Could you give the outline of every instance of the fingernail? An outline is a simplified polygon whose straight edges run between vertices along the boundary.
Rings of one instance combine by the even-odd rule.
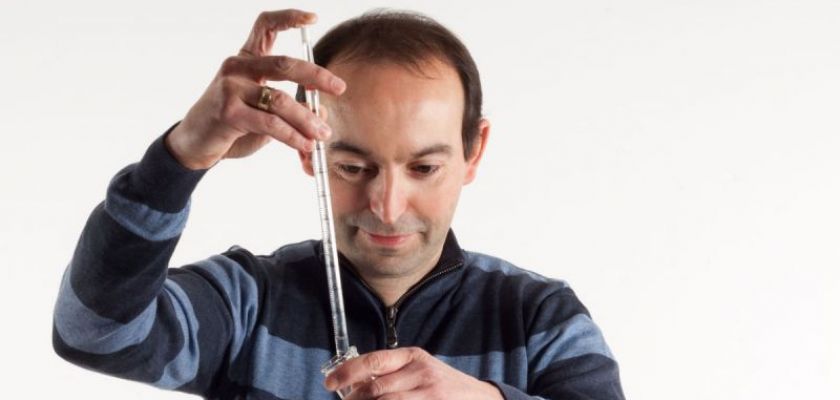
[[[328,376],[325,380],[325,386],[329,391],[333,391],[336,389],[336,385],[335,381]]]
[[[344,81],[340,79],[333,79],[332,85],[335,91],[339,92],[339,93],[343,92],[346,88],[346,85]]]
[[[326,139],[330,137],[332,132],[331,131],[330,127],[324,123],[319,121],[317,124],[319,137],[322,139]]]

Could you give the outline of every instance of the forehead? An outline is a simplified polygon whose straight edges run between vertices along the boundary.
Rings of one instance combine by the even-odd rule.
[[[441,144],[449,145],[455,154],[462,152],[461,129],[464,106],[464,96],[460,80],[454,68],[438,60],[430,60],[420,65],[420,70],[411,67],[389,63],[349,62],[327,66],[331,71],[346,81],[348,89],[340,96],[323,95],[322,102],[329,112],[328,122],[335,132],[330,141],[348,143],[365,150],[373,157],[392,158],[408,158],[422,149]]]

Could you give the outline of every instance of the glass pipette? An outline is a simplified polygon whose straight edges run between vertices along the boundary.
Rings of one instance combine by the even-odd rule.
[[[355,347],[350,345],[345,315],[342,288],[340,279],[338,255],[335,238],[334,221],[332,211],[325,146],[324,141],[316,141],[312,157],[312,166],[314,171],[321,223],[322,239],[324,258],[326,269],[336,353],[334,357],[322,367],[322,372],[326,375],[347,359],[357,357],[358,353]],[[307,27],[300,27],[305,60],[314,64],[313,52],[309,39]],[[306,89],[305,96],[309,109],[319,117],[319,91]],[[341,397],[349,393],[349,388],[344,388],[337,391]]]

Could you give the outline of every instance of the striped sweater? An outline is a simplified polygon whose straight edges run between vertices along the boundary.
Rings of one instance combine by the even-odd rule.
[[[325,389],[319,368],[333,353],[326,279],[318,240],[287,245],[268,255],[256,256],[239,246],[190,265],[169,269],[169,260],[186,223],[191,193],[205,172],[186,170],[169,154],[163,143],[163,136],[154,142],[140,162],[122,169],[110,183],[105,200],[94,209],[85,226],[61,284],[54,316],[53,341],[56,353],[75,364],[107,374],[214,399],[338,399]],[[350,339],[361,353],[400,346],[418,346],[458,370],[497,385],[506,399],[623,399],[616,362],[588,312],[565,282],[542,277],[494,257],[461,249],[450,230],[437,267],[390,307],[385,307],[342,256],[340,261]]]

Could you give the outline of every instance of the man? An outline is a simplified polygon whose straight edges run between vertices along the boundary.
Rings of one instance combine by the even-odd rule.
[[[547,279],[490,256],[460,250],[450,226],[461,188],[474,178],[488,139],[489,123],[481,117],[481,90],[476,67],[467,50],[450,32],[432,20],[413,14],[386,12],[369,14],[343,23],[324,36],[315,49],[317,65],[269,54],[276,32],[314,22],[314,14],[293,10],[262,13],[240,54],[225,61],[213,82],[183,120],[152,144],[141,161],[122,170],[112,181],[105,201],[93,210],[61,286],[55,314],[54,347],[62,357],[91,369],[215,399],[328,399],[337,388],[353,387],[348,399],[531,399],[623,399],[616,364],[587,311],[564,282]],[[304,171],[312,176],[311,153],[315,139],[327,141],[330,179],[350,339],[363,355],[342,365],[324,380],[318,370],[333,352],[326,285],[319,241],[290,244],[262,257],[238,247],[183,268],[166,268],[186,221],[190,194],[204,173],[223,159],[248,156],[273,139],[298,150]],[[263,87],[265,80],[288,80],[322,92],[325,120],[320,120],[288,94]]]

